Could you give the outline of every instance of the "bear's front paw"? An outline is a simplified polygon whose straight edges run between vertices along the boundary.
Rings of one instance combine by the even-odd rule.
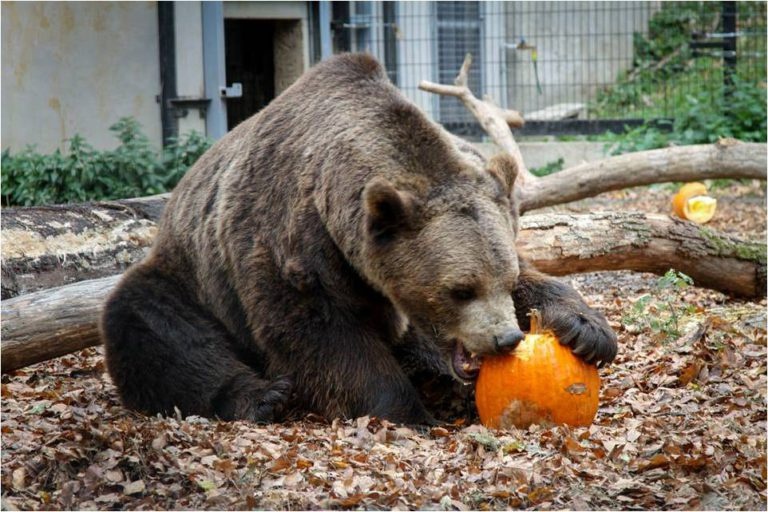
[[[561,344],[570,346],[573,352],[585,361],[601,367],[613,361],[617,353],[618,348],[616,335],[602,315],[594,310],[573,311],[565,308],[555,311],[545,312],[542,319],[543,327],[551,329],[558,338]]]

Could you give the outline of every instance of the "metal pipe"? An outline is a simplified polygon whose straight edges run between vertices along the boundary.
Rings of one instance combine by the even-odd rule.
[[[158,2],[159,56],[161,87],[159,98],[161,114],[162,139],[163,145],[167,145],[173,137],[177,136],[178,132],[177,120],[174,114],[174,108],[170,101],[177,96],[175,45],[175,15],[174,2]]]

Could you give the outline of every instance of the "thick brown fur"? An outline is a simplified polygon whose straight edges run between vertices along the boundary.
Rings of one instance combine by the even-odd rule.
[[[367,55],[342,55],[316,66],[260,113],[238,126],[209,150],[180,182],[167,206],[151,254],[128,272],[107,302],[101,324],[110,373],[126,406],[150,413],[172,413],[176,406],[182,413],[271,422],[292,413],[314,412],[330,417],[368,414],[414,424],[431,420],[402,366],[405,359],[422,363],[436,371],[448,371],[456,340],[470,352],[489,353],[512,348],[519,340],[529,307],[543,309],[544,323],[549,323],[584,359],[608,363],[616,353],[615,337],[599,314],[589,309],[576,292],[518,262],[514,242],[518,223],[512,194],[516,168],[509,157],[497,157],[486,163],[429,120],[391,85],[377,62]]]

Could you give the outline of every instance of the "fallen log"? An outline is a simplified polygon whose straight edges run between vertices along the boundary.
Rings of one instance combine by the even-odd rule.
[[[101,343],[97,327],[97,323],[104,300],[122,276],[115,275],[104,278],[89,280],[19,296],[2,302],[2,336],[0,365],[4,373],[38,362],[60,356]]]
[[[688,182],[719,178],[750,179],[765,179],[768,167],[766,144],[741,142],[733,139],[722,139],[715,144],[681,146],[623,154],[594,162],[581,164],[550,175],[530,180],[520,190],[520,207],[523,212],[591,197],[606,192],[630,187],[667,182]]]
[[[156,232],[156,225],[170,194],[142,198],[77,204],[3,209],[1,230],[2,256],[0,261],[2,273],[2,299],[79,281],[107,276],[122,272],[132,263],[143,257],[154,239]]]
[[[597,214],[548,214],[524,216],[521,220],[520,247],[538,268],[555,276],[581,272],[625,269],[663,274],[671,267],[692,276],[695,283],[740,297],[763,297],[766,285],[766,257],[764,245],[747,242],[689,223],[664,216],[639,213],[601,213]],[[97,321],[102,303],[120,277],[113,276],[40,291],[2,301],[2,352],[1,367],[3,373],[100,343],[97,328]]]
[[[557,276],[594,271],[632,270],[662,275],[671,268],[689,275],[697,286],[713,289],[734,297],[751,298],[764,298],[766,291],[766,244],[745,241],[690,222],[658,214],[605,212],[590,214],[551,214],[526,216],[521,218],[523,228],[518,239],[518,248],[543,272]]]

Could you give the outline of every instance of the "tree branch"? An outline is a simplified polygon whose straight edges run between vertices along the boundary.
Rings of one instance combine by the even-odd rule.
[[[467,53],[454,85],[448,85],[438,84],[424,80],[419,83],[419,89],[438,94],[456,97],[460,100],[479,122],[483,128],[501,148],[516,159],[519,171],[517,181],[522,185],[535,178],[528,170],[524,162],[518,146],[510,130],[510,126],[519,127],[523,126],[524,122],[521,115],[517,112],[500,108],[494,104],[477,99],[468,87],[468,71],[472,61],[471,54]]]
[[[720,178],[751,179],[765,179],[768,166],[765,144],[739,142],[732,139],[723,139],[716,144],[682,146],[624,154],[591,163],[584,163],[550,175],[530,181],[520,189],[519,194],[521,212],[527,211],[586,198],[608,191],[663,182],[680,181],[684,182]]]

